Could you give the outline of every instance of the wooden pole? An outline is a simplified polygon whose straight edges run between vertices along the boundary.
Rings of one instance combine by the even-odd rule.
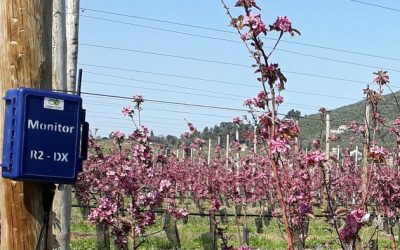
[[[358,164],[358,151],[359,149],[357,144],[355,150],[356,150],[355,155],[355,165],[357,168]]]
[[[67,43],[67,75],[68,79],[67,84],[68,91],[76,91],[77,64],[78,55],[79,27],[79,16],[80,0],[67,0],[67,13],[66,19],[67,25],[66,29]]]
[[[210,165],[211,150],[211,139],[209,139],[208,148],[208,153],[207,164]]]
[[[228,169],[229,163],[229,134],[227,134],[226,139],[226,166]]]
[[[362,182],[362,205],[366,205],[365,204],[367,198],[368,186],[367,188],[368,176],[368,156],[370,144],[370,133],[369,129],[370,119],[370,105],[366,99],[365,120],[365,128],[366,126],[365,135],[365,140],[363,150],[362,160],[361,164]]]
[[[327,111],[325,119],[326,119],[325,124],[326,124],[325,135],[326,133],[325,140],[325,151],[326,159],[328,160],[330,156],[330,143],[329,139],[330,135],[330,113]]]
[[[53,19],[52,28],[53,56],[52,54],[53,63],[52,88],[59,91],[68,91],[67,80],[67,50],[66,27],[66,11],[65,0],[53,0]],[[71,207],[71,185],[59,185],[54,197],[53,208],[56,220],[59,221],[59,227],[54,227],[54,232],[60,250],[70,250],[70,245]]]
[[[239,139],[239,133],[238,129],[236,129],[235,138],[238,144],[239,142],[240,144]],[[240,157],[240,153],[238,152],[237,151],[236,156],[237,161],[239,161]],[[239,169],[239,166],[238,167]]]
[[[254,126],[254,133],[253,148],[254,154],[258,153],[257,152],[257,126]]]
[[[65,0],[53,0],[53,11],[52,34],[52,44],[53,52],[52,56],[53,60],[52,70],[53,68],[52,83],[52,88],[56,90],[65,91],[67,90],[67,59],[66,55],[67,51],[66,32],[66,17],[65,10],[66,12],[65,4]]]
[[[330,156],[330,143],[329,139],[330,135],[330,115],[329,111],[326,112],[325,121],[325,126],[326,124],[325,133],[325,156],[326,160],[329,160]],[[328,185],[329,187],[330,177],[330,169],[329,164],[325,164],[324,166],[325,178],[324,180],[327,186]],[[324,202],[323,206],[325,211],[329,211],[329,202],[327,190],[324,187],[323,191],[324,195]]]
[[[300,143],[299,136],[296,136],[295,139],[295,151],[297,155],[300,151],[301,147]],[[294,121],[297,127],[299,127],[299,120],[296,120]]]
[[[52,0],[1,0],[0,6],[0,96],[4,96],[7,89],[19,87],[26,87],[46,89],[51,89],[52,66],[51,45]],[[10,181],[6,179],[0,179],[1,243],[0,250],[34,249],[39,239],[39,231],[43,225],[44,215],[42,203],[42,192],[44,185],[39,183]],[[0,101],[1,116],[0,123],[0,152],[2,151],[4,111],[4,102]],[[46,240],[48,249],[52,249],[52,241],[48,238],[42,241],[41,250]],[[47,235],[52,236],[51,226]]]

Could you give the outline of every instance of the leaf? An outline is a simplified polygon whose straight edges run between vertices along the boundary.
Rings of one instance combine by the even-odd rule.
[[[299,34],[297,35],[301,36],[301,34],[299,30],[292,28],[291,31],[294,31],[292,32]],[[293,36],[293,35],[292,34],[292,36]]]

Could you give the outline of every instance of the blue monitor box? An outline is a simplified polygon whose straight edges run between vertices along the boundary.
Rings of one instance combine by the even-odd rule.
[[[89,126],[85,119],[85,111],[82,107],[82,100],[80,96],[27,88],[8,89],[5,98],[5,113],[3,147],[2,177],[9,179],[27,181],[38,181],[52,183],[72,184],[76,181],[78,174],[82,169],[82,165],[87,156]]]

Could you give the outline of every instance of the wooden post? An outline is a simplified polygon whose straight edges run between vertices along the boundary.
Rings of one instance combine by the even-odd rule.
[[[235,138],[238,144],[239,142],[240,144],[239,139],[239,133],[238,129],[236,129]],[[240,153],[238,152],[237,151],[236,156],[237,161],[239,161],[240,157]],[[238,167],[239,169],[239,164]]]
[[[325,133],[325,156],[326,160],[329,160],[330,156],[330,143],[329,139],[330,135],[330,115],[329,111],[326,112],[325,121],[325,126],[326,124]],[[325,182],[329,187],[330,177],[330,169],[328,164],[325,164],[324,166],[325,178]],[[327,191],[324,187],[324,192],[323,190],[324,196],[324,202],[323,207],[325,211],[329,211],[329,203]]]
[[[358,151],[359,149],[357,144],[355,150],[356,150],[355,155],[355,165],[357,168],[358,164]]]
[[[229,163],[229,134],[227,134],[226,139],[226,166],[228,169]]]
[[[1,0],[0,7],[0,96],[4,96],[7,89],[19,87],[25,87],[51,89],[52,64],[51,49],[52,44],[51,40],[52,0]],[[42,203],[42,192],[44,185],[39,183],[10,181],[6,179],[0,179],[0,186],[1,241],[1,250],[20,249],[33,249],[39,240],[39,231],[43,225],[44,215]],[[0,108],[1,115],[0,124],[0,152],[2,152],[4,122],[4,102],[0,101]],[[47,241],[48,249],[52,249],[52,241],[49,237],[41,242],[41,250]],[[48,236],[52,235],[50,226]]]
[[[362,185],[362,205],[365,205],[368,189],[367,191],[368,173],[368,156],[370,144],[370,134],[369,130],[370,118],[370,106],[368,102],[368,100],[366,100],[365,117],[365,128],[366,126],[365,135],[365,140],[363,150],[363,156],[361,166],[362,181],[361,179]]]
[[[68,91],[76,91],[77,64],[78,54],[78,45],[79,23],[79,12],[80,0],[67,0],[67,11],[66,21],[67,25],[66,29],[67,45],[67,79],[68,77],[67,85]]]
[[[52,33],[53,63],[52,67],[53,71],[52,80],[52,88],[56,90],[65,91],[67,90],[67,59],[66,55],[67,51],[66,34],[66,17],[65,10],[66,12],[65,4],[65,0],[53,0],[53,12]]]
[[[207,161],[208,165],[210,165],[210,161],[211,151],[211,139],[209,139],[208,148],[208,156]]]
[[[337,145],[337,159],[339,163],[340,157],[340,145]]]
[[[325,139],[325,151],[326,159],[328,160],[330,156],[330,143],[329,139],[330,135],[330,114],[328,110],[326,113],[325,122],[326,126],[325,133],[326,134]]]
[[[254,135],[253,146],[254,154],[258,153],[257,152],[257,126],[255,126],[254,129]]]
[[[300,144],[299,138],[297,135],[295,138],[295,150],[296,154],[300,152],[300,147],[301,149]],[[297,119],[295,122],[296,126],[299,126],[299,122]]]
[[[65,0],[53,0],[53,13],[52,34],[53,52],[52,57],[53,61],[52,72],[53,70],[52,81],[52,89],[63,92],[67,91],[67,51],[66,28],[66,11]],[[60,185],[55,194],[53,205],[53,209],[55,213],[55,218],[59,223],[59,227],[54,227],[54,233],[60,250],[70,250],[70,235],[71,213],[71,185]]]

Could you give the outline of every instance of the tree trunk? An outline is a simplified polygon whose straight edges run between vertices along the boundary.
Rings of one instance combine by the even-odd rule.
[[[25,87],[51,89],[52,60],[51,55],[52,0],[1,0],[0,5],[0,87],[0,96],[4,96],[7,89],[19,87]],[[39,239],[39,232],[43,224],[44,213],[42,203],[42,197],[43,183],[21,182],[1,179],[0,186],[1,242],[1,250],[20,249],[33,249]],[[1,115],[0,124],[0,152],[2,152],[3,131],[4,127],[4,102],[0,101],[0,110]],[[48,249],[52,249],[52,241],[49,237],[42,241],[42,250],[44,241],[48,242]],[[50,226],[48,235],[52,236]]]

